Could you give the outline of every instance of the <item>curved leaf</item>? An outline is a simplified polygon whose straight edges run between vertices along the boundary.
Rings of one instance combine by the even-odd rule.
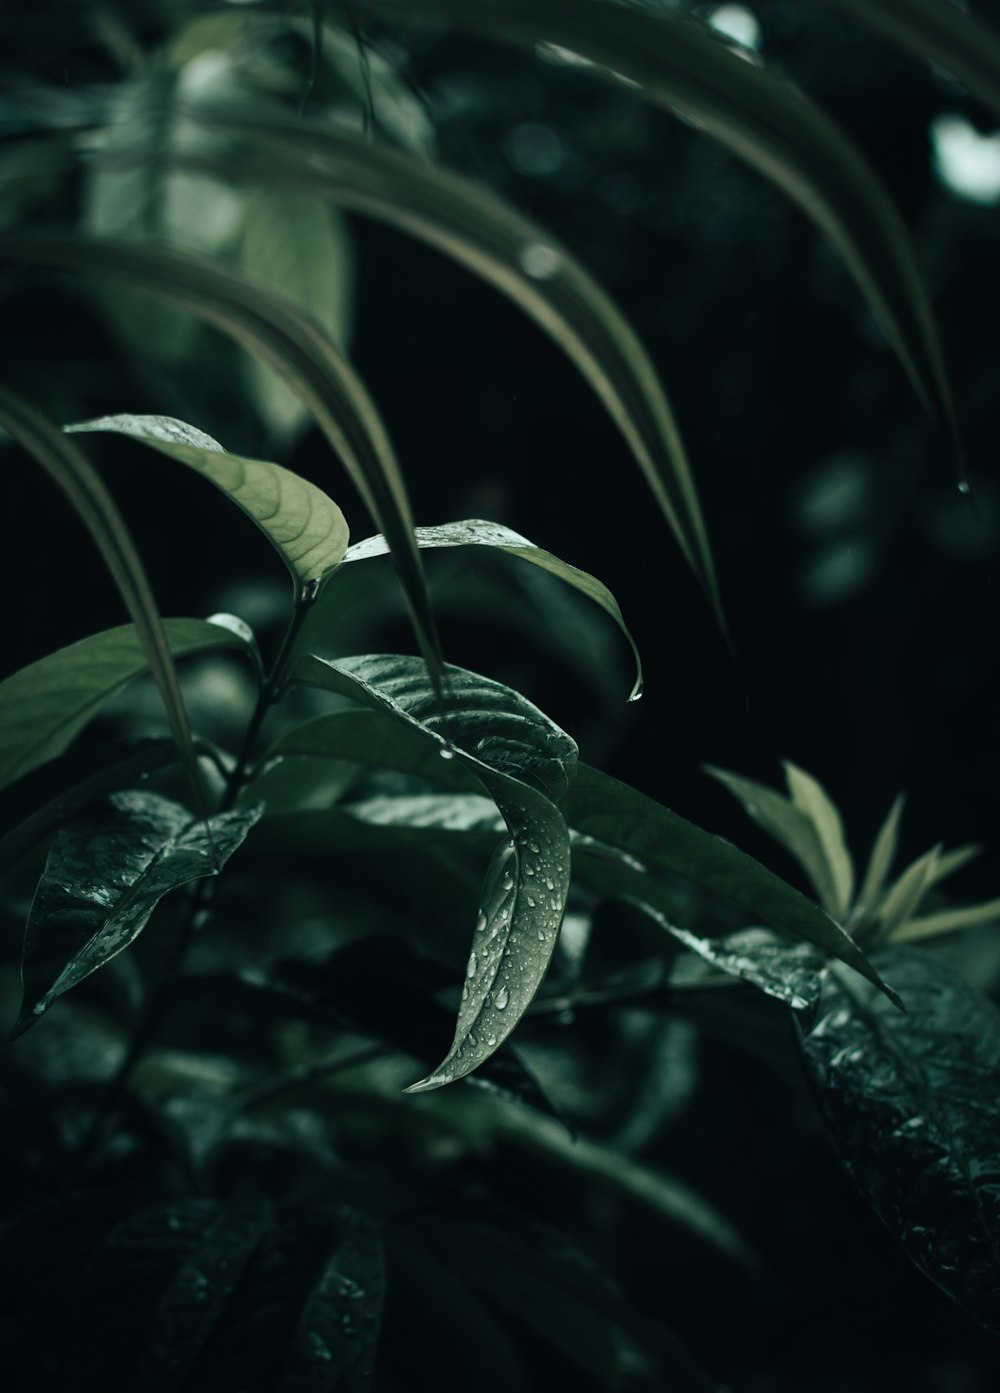
[[[200,796],[201,786],[192,737],[174,665],[169,640],[143,566],[122,517],[98,474],[76,447],[32,407],[5,389],[0,388],[0,424],[33,456],[66,495],[98,547],[130,615],[167,714],[170,727],[189,772],[195,792]]]
[[[20,1035],[43,1014],[57,997],[72,988],[136,940],[162,896],[192,879],[217,874],[260,817],[260,808],[242,809],[193,819],[189,810],[152,793],[133,791],[111,795],[101,813],[92,808],[84,821],[64,827],[55,838],[34,899],[26,927],[22,961],[23,1003],[12,1036]]]
[[[831,887],[831,897],[826,906],[831,914],[841,922],[846,918],[853,897],[854,881],[853,863],[846,845],[840,813],[821,784],[811,775],[789,761],[784,761],[787,785],[794,805],[810,822],[815,830],[826,871],[826,878]]]
[[[232,455],[207,434],[172,417],[141,415],[114,415],[65,426],[65,433],[110,432],[124,435],[190,467],[207,478],[236,503],[268,537],[289,568],[298,594],[318,584],[343,561],[349,540],[347,521],[336,503],[308,481],[276,464]]]
[[[1000,1335],[1000,1110],[995,1083],[1000,1066],[1000,1010],[941,963],[940,956],[918,950],[891,950],[875,959],[900,986],[908,1007],[906,1013],[895,1012],[865,984],[834,969],[828,976],[816,1022],[800,1039],[803,1056],[837,1150],[851,1179],[916,1265],[983,1325]]]
[[[0,238],[0,260],[132,285],[180,307],[219,328],[271,367],[305,404],[348,471],[380,529],[387,535],[421,649],[435,671],[439,660],[439,645],[419,555],[412,534],[412,520],[403,480],[385,428],[362,382],[326,333],[303,312],[262,285],[196,257],[122,241],[65,236],[7,237]]]
[[[651,865],[681,876],[731,900],[767,927],[812,942],[829,955],[843,960],[895,1000],[895,995],[880,979],[852,939],[812,903],[755,860],[728,843],[690,823],[638,791],[582,764],[563,808],[570,825]]]
[[[0,789],[63,751],[102,706],[134,678],[149,670],[148,658],[140,636],[131,624],[82,639],[25,667],[0,683]],[[169,651],[174,658],[219,647],[243,647],[240,638],[230,630],[198,619],[164,620],[164,632]]]
[[[453,1044],[438,1070],[411,1086],[410,1092],[437,1088],[465,1075],[490,1056],[516,1026],[537,992],[554,950],[568,892],[570,871],[569,832],[554,802],[563,795],[576,770],[576,747],[572,740],[522,696],[496,683],[447,664],[443,669],[445,705],[438,708],[424,666],[414,658],[371,656],[331,663],[311,656],[298,661],[292,679],[318,686],[390,714],[422,732],[444,758],[464,762],[496,804],[511,835],[494,856],[484,887]]]
[[[996,111],[1000,112],[1000,35],[958,6],[938,0],[834,0],[835,4],[893,38],[916,54],[940,67]]]
[[[642,693],[643,680],[640,653],[614,596],[601,581],[544,550],[512,530],[499,524],[476,518],[437,526],[417,527],[414,534],[419,548],[444,548],[474,545],[491,547],[520,558],[556,576],[585,595],[604,610],[615,622],[631,646],[636,666],[636,677],[629,700],[638,699]],[[360,561],[387,554],[389,549],[384,537],[378,535],[350,545],[344,556],[344,562]]]
[[[364,7],[391,21],[447,20],[464,31],[523,46],[552,45],[607,79],[626,82],[652,101],[692,121],[782,188],[827,236],[851,272],[892,343],[923,402],[945,427],[957,452],[957,431],[935,326],[908,233],[876,174],[839,128],[795,89],[758,65],[745,62],[712,32],[662,6],[621,5],[599,0],[473,0],[362,0]]]

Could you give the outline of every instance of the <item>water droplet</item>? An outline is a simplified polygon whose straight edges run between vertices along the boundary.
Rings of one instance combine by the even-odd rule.
[[[629,703],[634,703],[639,701],[642,699],[644,692],[644,685],[640,682],[627,699]]]
[[[521,267],[525,274],[535,279],[544,280],[553,276],[559,268],[561,258],[554,249],[541,243],[531,243],[522,248],[519,258]]]
[[[509,992],[506,986],[501,986],[497,992],[494,999],[494,1004],[497,1010],[503,1010],[507,1007],[509,1000]]]
[[[509,891],[513,886],[513,877],[508,871],[503,878],[503,889]]]
[[[442,745],[438,752],[440,758],[447,760],[452,760],[456,756],[454,751],[449,745]]]
[[[545,882],[544,882],[547,889],[551,891],[555,889],[554,881],[550,877],[546,877]]]
[[[497,1042],[497,1036],[490,1036],[487,1040],[487,1047],[492,1048],[496,1046]]]
[[[967,479],[960,479],[957,486],[960,493],[966,495],[970,494],[972,490],[971,482]]]
[[[529,848],[533,854],[539,854],[540,849],[538,844],[535,842],[529,842]]]
[[[474,950],[470,955],[468,961],[466,971],[467,978],[472,979],[475,975],[477,967],[477,955]]]
[[[536,904],[536,901],[534,897],[530,895],[526,895],[527,903],[530,907],[534,908]]]
[[[332,1361],[333,1357],[332,1352],[320,1336],[315,1332],[309,1332],[307,1339],[311,1356],[316,1362],[323,1363]]]
[[[529,864],[525,866],[525,871],[527,875],[531,876],[535,875],[535,868]]]
[[[476,926],[476,931],[481,933],[485,930],[488,920],[485,910],[481,910],[477,918]]]

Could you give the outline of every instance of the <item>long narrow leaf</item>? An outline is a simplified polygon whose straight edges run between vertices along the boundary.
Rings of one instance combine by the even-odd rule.
[[[163,703],[172,732],[187,766],[194,789],[201,795],[196,753],[166,631],[138,553],[120,513],[98,474],[72,442],[32,407],[7,390],[0,388],[0,424],[30,453],[66,495],[95,542],[129,613]]]
[[[390,21],[447,20],[461,29],[484,37],[530,47],[547,44],[592,67],[595,74],[636,87],[650,100],[692,121],[782,188],[827,236],[851,272],[887,334],[925,405],[947,430],[957,451],[957,431],[935,326],[908,233],[879,179],[841,130],[799,92],[761,66],[742,61],[717,35],[662,5],[617,4],[599,0],[467,0],[361,0],[365,7]]]
[[[0,261],[61,271],[134,286],[182,308],[219,328],[273,369],[308,408],[359,489],[377,525],[388,538],[421,649],[434,671],[439,663],[439,645],[403,480],[385,428],[362,382],[327,335],[311,318],[267,287],[196,257],[111,239],[89,239],[75,236],[29,237],[0,237]]]
[[[789,761],[784,761],[786,780],[794,804],[811,822],[815,829],[832,888],[832,897],[826,907],[839,921],[845,920],[853,896],[854,882],[854,871],[852,859],[847,848],[840,813],[824,788],[814,777]]]

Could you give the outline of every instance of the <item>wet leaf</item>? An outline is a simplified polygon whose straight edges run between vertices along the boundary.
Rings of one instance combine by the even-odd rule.
[[[698,126],[779,186],[809,216],[837,250],[885,330],[923,402],[945,428],[958,454],[953,409],[932,314],[908,232],[878,177],[838,127],[796,89],[759,65],[746,62],[709,30],[664,6],[608,4],[603,0],[495,0],[364,0],[364,6],[390,21],[447,20],[469,33],[533,48],[542,45],[612,82],[622,82]]]
[[[826,879],[830,886],[830,899],[824,902],[828,911],[841,923],[846,917],[853,897],[854,881],[853,863],[846,845],[840,813],[823,787],[813,776],[789,761],[784,761],[788,787],[794,806],[807,817],[815,829],[826,870]]]
[[[294,473],[275,464],[228,454],[216,441],[198,429],[172,417],[140,415],[107,416],[65,427],[67,433],[110,432],[124,435],[200,472],[242,509],[267,536],[288,566],[298,593],[329,575],[343,560],[349,540],[348,525],[338,505],[318,488]]]
[[[707,939],[672,925],[661,916],[653,916],[683,945],[719,970],[748,982],[797,1010],[805,1010],[814,1005],[820,994],[822,971],[830,959],[813,945],[761,928],[749,928]]]
[[[219,813],[207,819],[193,817],[188,809],[152,793],[133,791],[113,795],[81,821],[64,827],[55,838],[33,902],[26,929],[22,962],[23,1005],[12,1035],[19,1035],[38,1019],[58,996],[76,985],[136,940],[162,896],[190,880],[218,873],[261,815],[259,807]]]
[[[522,559],[554,575],[579,591],[601,607],[615,622],[631,646],[636,666],[636,674],[630,700],[641,696],[643,683],[641,657],[614,596],[599,580],[548,552],[503,525],[477,519],[463,521],[414,529],[417,545],[422,548],[446,548],[473,545],[490,547]],[[358,561],[388,554],[388,545],[384,537],[379,535],[351,544],[344,557],[345,562]]]
[[[97,473],[78,449],[29,404],[0,387],[0,424],[32,455],[69,500],[97,546],[126,607],[162,701],[172,733],[185,762],[196,794],[201,796],[201,785],[193,741],[176,673],[170,641],[138,553],[114,501]]]
[[[60,755],[107,701],[131,681],[149,670],[144,644],[131,624],[90,636],[34,662],[0,683],[0,789],[38,766]],[[174,658],[219,647],[242,647],[239,637],[225,628],[197,619],[164,620],[165,639]]]
[[[815,1024],[800,1037],[803,1056],[837,1151],[851,1179],[916,1265],[981,1324],[1000,1335],[1000,1113],[995,1084],[1000,1065],[1000,1012],[990,1000],[967,984],[930,951],[893,949],[879,953],[874,961],[898,985],[908,1010],[898,1013],[863,982],[834,968],[828,975]]]
[[[854,941],[816,906],[755,860],[728,843],[690,823],[643,794],[583,764],[563,806],[569,825],[654,867],[674,873],[732,901],[766,927],[814,944],[831,956],[843,960],[894,999],[894,993],[882,983]]]

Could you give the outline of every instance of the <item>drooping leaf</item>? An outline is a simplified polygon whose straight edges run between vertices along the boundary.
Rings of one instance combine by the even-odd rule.
[[[875,962],[898,984],[908,1010],[896,1013],[865,984],[835,968],[829,972],[815,1024],[801,1039],[802,1052],[836,1149],[850,1177],[916,1265],[983,1325],[1000,1335],[1000,1115],[995,1084],[1000,1065],[1000,1010],[960,978],[930,951],[896,949],[879,953]]]
[[[728,843],[686,821],[642,793],[582,764],[564,805],[564,813],[571,826],[650,864],[692,881],[742,907],[759,924],[813,943],[831,956],[843,960],[895,999],[849,936],[812,903],[755,860]]]
[[[945,910],[929,915],[909,919],[892,933],[892,942],[897,943],[911,942],[967,928],[980,926],[1000,920],[1000,899],[995,899],[976,905]]]
[[[292,680],[315,685],[390,714],[421,732],[443,757],[462,761],[497,805],[511,836],[498,850],[485,881],[454,1043],[436,1072],[412,1086],[419,1091],[439,1087],[465,1075],[490,1056],[515,1027],[538,989],[553,953],[569,887],[570,862],[568,829],[554,802],[564,795],[576,769],[576,746],[571,739],[523,697],[500,684],[448,665],[443,668],[444,707],[437,706],[424,666],[412,658],[375,655],[332,663],[310,656],[298,661]]]
[[[100,811],[92,809],[85,820],[67,825],[56,836],[34,898],[26,929],[22,962],[23,1005],[12,1034],[19,1035],[39,1018],[54,1000],[117,955],[138,937],[162,896],[193,879],[217,873],[242,842],[261,814],[258,807],[215,814],[207,819],[193,818],[188,809],[150,792],[131,791],[112,795]]]
[[[880,180],[841,130],[796,89],[760,65],[744,62],[717,35],[663,5],[612,4],[598,0],[492,0],[363,0],[364,6],[390,21],[447,20],[465,31],[531,48],[544,44],[609,81],[624,81],[654,102],[682,116],[718,140],[784,190],[827,236],[856,280],[898,354],[923,402],[949,433],[957,449],[953,410],[933,319],[910,239]]]
[[[835,4],[897,41],[912,52],[941,68],[996,111],[1000,113],[1000,36],[977,17],[956,5],[946,4],[939,0],[834,0]]]
[[[172,733],[188,769],[195,792],[200,796],[201,786],[193,741],[176,673],[169,639],[139,555],[114,501],[95,470],[75,446],[30,405],[0,387],[0,424],[30,453],[66,495],[97,546],[128,611],[166,711]]]
[[[876,838],[862,885],[857,898],[855,911],[857,918],[862,918],[881,895],[896,856],[898,846],[899,826],[905,801],[904,795],[900,793],[895,800]]]
[[[261,113],[218,108],[203,113],[213,129],[227,128],[245,144],[224,159],[225,172],[231,176],[322,193],[343,207],[377,219],[440,250],[505,294],[555,340],[591,385],[621,431],[717,616],[721,614],[713,563],[695,488],[677,426],[652,362],[629,323],[585,269],[547,233],[490,192],[427,161],[344,132]]]
[[[706,772],[723,784],[739,801],[750,816],[766,831],[783,845],[799,861],[813,885],[823,906],[832,914],[836,895],[828,864],[821,848],[817,831],[812,819],[789,799],[766,785],[713,766],[704,766]]]
[[[146,652],[135,627],[128,625],[90,636],[34,662],[0,683],[0,789],[38,766],[62,753],[107,700],[149,668]],[[197,619],[164,620],[165,639],[174,658],[215,648],[242,646],[238,636],[225,628]]]
[[[643,683],[641,659],[635,641],[628,628],[616,599],[603,583],[591,575],[565,562],[503,525],[478,519],[470,519],[436,526],[417,527],[414,534],[419,548],[449,548],[469,545],[486,546],[520,558],[556,576],[586,596],[599,606],[614,620],[631,647],[636,665],[636,676],[630,697],[632,701],[641,695]],[[352,544],[344,556],[344,562],[360,561],[387,554],[389,549],[384,537],[377,535]]]
[[[853,863],[846,845],[841,818],[838,810],[821,784],[811,775],[789,761],[784,761],[786,779],[793,803],[810,821],[815,829],[820,848],[827,870],[827,878],[831,886],[831,898],[824,907],[841,923],[845,919],[853,897],[854,881]]]
[[[120,415],[103,417],[65,427],[66,433],[107,432],[122,434],[196,470],[229,497],[257,524],[286,562],[298,592],[317,585],[342,562],[350,539],[346,520],[337,504],[313,484],[277,464],[230,455],[216,441],[195,427],[167,416]]]
[[[222,330],[271,368],[303,401],[356,484],[377,525],[388,538],[421,649],[435,671],[439,658],[439,647],[402,476],[382,421],[361,381],[328,336],[309,316],[265,287],[196,257],[111,239],[90,239],[69,236],[29,237],[0,237],[0,261],[83,275],[104,282],[129,284],[177,305]]]

